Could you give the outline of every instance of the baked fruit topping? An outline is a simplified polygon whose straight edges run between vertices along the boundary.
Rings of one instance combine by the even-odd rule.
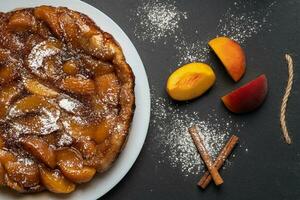
[[[134,76],[130,67],[126,62],[121,48],[111,35],[103,31],[86,15],[61,7],[41,6],[34,8],[27,8],[1,14],[0,25],[0,186],[5,186],[20,192],[38,192],[46,189],[55,193],[69,193],[74,191],[77,184],[88,182],[95,176],[97,171],[101,173],[109,168],[122,150],[128,134],[134,111]]]

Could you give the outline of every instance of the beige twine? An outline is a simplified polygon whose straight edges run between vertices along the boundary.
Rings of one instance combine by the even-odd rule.
[[[293,78],[294,74],[293,69],[293,61],[290,55],[286,54],[285,56],[288,66],[288,80],[284,95],[282,101],[280,115],[280,122],[284,138],[287,144],[291,144],[292,142],[291,138],[290,138],[288,130],[286,124],[286,109],[289,96],[292,88],[293,82]]]

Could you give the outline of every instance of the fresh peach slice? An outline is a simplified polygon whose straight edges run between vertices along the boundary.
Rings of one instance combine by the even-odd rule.
[[[210,40],[208,44],[213,50],[219,58],[225,67],[227,71],[231,77],[235,82],[239,81],[244,74],[245,73],[246,63],[245,53],[244,52],[240,45],[236,42],[226,37],[217,37],[217,38]]]
[[[34,79],[25,79],[24,82],[25,87],[30,93],[47,97],[55,97],[59,94],[56,91],[44,85],[38,81]]]
[[[21,142],[23,146],[23,148],[27,151],[32,155],[44,163],[48,166],[53,169],[56,165],[56,160],[54,150],[51,148],[49,146],[44,140],[37,137],[31,136],[30,136],[21,140]]]
[[[216,78],[214,73],[210,66],[203,63],[191,63],[181,67],[172,73],[168,79],[166,89],[168,93],[173,99],[181,101],[193,99],[201,95],[206,92],[209,88],[213,86]]]
[[[58,165],[65,177],[74,182],[79,183],[87,182],[92,179],[92,178],[95,174],[96,170],[94,168],[83,166],[83,160],[79,152],[73,148],[65,148],[67,149],[58,150],[56,156],[57,154]]]
[[[93,80],[80,77],[69,76],[62,81],[62,89],[64,89],[64,90],[78,94],[84,95],[89,94],[93,94],[95,91],[95,84]]]
[[[36,186],[39,182],[39,171],[37,166],[33,161],[29,162],[27,160],[26,164],[25,162],[17,161],[11,162],[13,161],[8,161],[8,162],[4,164],[5,169],[9,177],[14,181],[24,186],[25,187],[29,187]]]
[[[240,113],[249,112],[254,110],[260,106],[264,101],[266,97],[268,89],[267,79],[265,75],[262,75],[257,78],[246,84],[237,89],[222,97],[222,100],[225,106],[232,112],[236,113]]]
[[[40,178],[44,186],[50,191],[56,193],[70,193],[74,191],[76,186],[75,185],[75,184],[68,180],[58,171],[50,171],[44,167],[41,167],[40,165]]]
[[[14,104],[9,111],[9,116],[12,117],[17,117],[21,115],[23,115],[27,113],[37,112],[40,109],[46,104],[46,100],[41,96],[35,95],[32,95],[25,97]]]

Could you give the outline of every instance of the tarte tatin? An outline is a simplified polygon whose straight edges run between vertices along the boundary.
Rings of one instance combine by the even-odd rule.
[[[121,48],[111,35],[101,30],[90,18],[83,14],[63,7],[40,6],[40,7],[21,9],[6,13],[0,13],[0,179],[0,185],[10,188],[19,192],[38,192],[46,189],[55,193],[69,193],[75,190],[76,185],[90,181],[95,176],[96,172],[102,173],[110,167],[121,151],[126,141],[133,116],[135,104],[134,91],[134,76],[130,67],[126,62]]]

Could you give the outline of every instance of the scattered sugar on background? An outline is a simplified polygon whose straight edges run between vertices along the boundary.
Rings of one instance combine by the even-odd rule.
[[[241,44],[242,43],[246,42],[247,39],[259,33],[260,31],[265,30],[271,31],[272,24],[269,23],[268,18],[277,2],[275,1],[269,4],[267,7],[256,10],[252,7],[258,2],[254,1],[238,1],[234,2],[233,6],[229,7],[225,14],[219,21],[217,28],[219,35],[227,36]]]
[[[153,132],[152,138],[157,145],[153,150],[159,150],[164,149],[161,153],[161,159],[158,163],[168,163],[173,167],[180,169],[183,175],[186,176],[199,173],[205,170],[204,164],[200,157],[189,133],[188,132],[188,128],[195,124],[196,124],[204,137],[203,139],[206,147],[213,159],[215,159],[222,148],[225,144],[232,133],[234,132],[238,134],[243,124],[236,124],[230,117],[226,119],[224,118],[220,118],[214,110],[204,118],[200,118],[201,114],[198,112],[193,112],[191,113],[178,108],[178,107],[170,102],[170,100],[162,97],[158,97],[152,94],[152,122],[151,124]],[[225,167],[229,165],[230,161],[227,161]]]
[[[152,89],[152,120],[150,125],[153,131],[151,138],[156,145],[150,148],[156,154],[161,154],[158,163],[169,163],[172,167],[180,169],[183,175],[198,174],[206,169],[195,147],[187,129],[193,124],[197,124],[204,137],[205,145],[214,160],[232,133],[239,133],[244,124],[238,124],[230,118],[225,119],[218,116],[216,111],[212,110],[210,115],[201,118],[201,112],[196,112],[190,113],[173,104],[169,99],[159,96],[153,87]],[[207,41],[197,41],[185,37],[185,32],[180,26],[181,23],[185,23],[189,20],[188,12],[178,8],[175,1],[169,0],[165,1],[161,0],[150,0],[141,2],[137,9],[133,18],[135,25],[134,35],[143,42],[160,43],[165,44],[171,40],[173,48],[177,50],[176,58],[179,65],[194,61],[207,62],[210,51],[207,45]],[[223,35],[231,38],[242,44],[247,42],[248,39],[258,34],[262,31],[271,31],[272,25],[269,23],[268,18],[277,2],[275,1],[258,10],[255,10],[256,1],[235,1],[227,10],[218,22],[215,34],[211,35],[211,38]],[[239,144],[239,148],[243,147],[246,153],[249,149]],[[225,164],[225,168],[231,163],[227,160]],[[198,35],[197,31],[193,34]],[[233,153],[232,157],[236,157]]]
[[[155,43],[159,40],[164,39],[173,35],[179,31],[179,22],[182,20],[187,18],[186,12],[183,12],[178,9],[175,4],[169,1],[149,0],[151,1],[144,2],[137,8],[136,12],[136,17],[138,26],[135,26],[134,32],[136,37],[143,40],[148,40],[153,43]]]

